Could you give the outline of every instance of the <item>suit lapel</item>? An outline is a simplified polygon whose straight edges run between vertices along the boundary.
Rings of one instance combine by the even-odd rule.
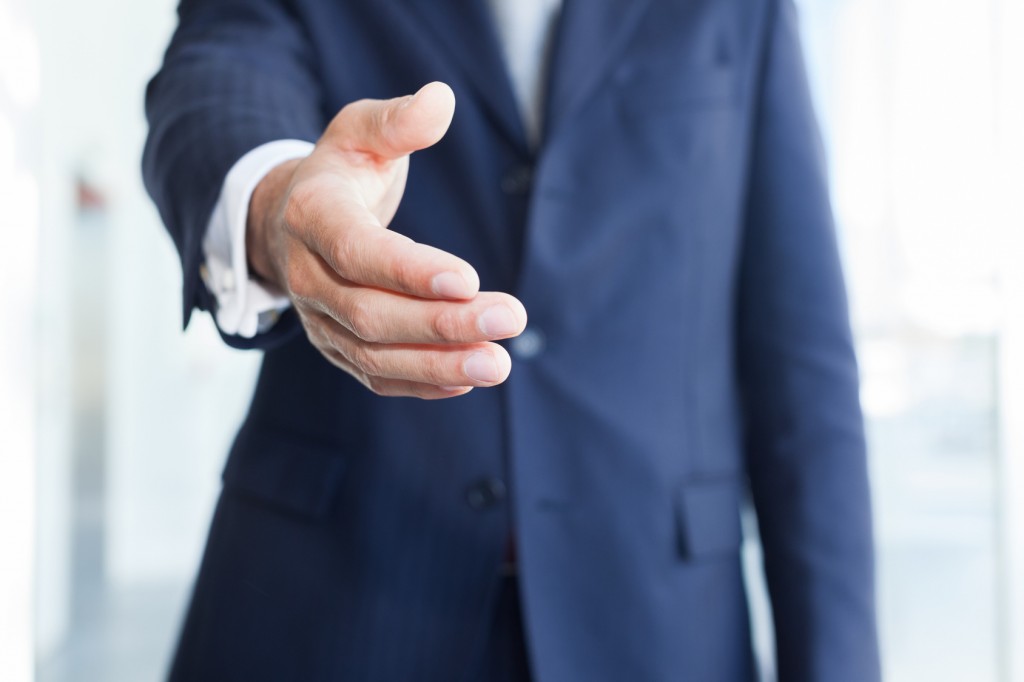
[[[519,109],[500,47],[494,24],[485,0],[401,0],[408,6],[424,28],[432,33],[438,45],[465,75],[472,88],[476,91],[498,128],[513,141],[525,147],[527,143],[524,125],[520,117]]]
[[[565,0],[555,40],[548,82],[544,127],[546,137],[572,116],[574,110],[595,88],[637,26],[651,0]]]

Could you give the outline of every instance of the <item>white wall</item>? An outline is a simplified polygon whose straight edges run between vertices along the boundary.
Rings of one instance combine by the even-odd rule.
[[[41,40],[43,88],[34,124],[46,134],[35,140],[43,208],[38,299],[39,413],[37,460],[39,475],[37,654],[43,659],[64,641],[69,623],[71,598],[69,587],[74,555],[71,548],[73,450],[76,445],[73,414],[95,414],[102,423],[91,425],[103,432],[105,479],[102,504],[105,576],[112,589],[139,584],[185,584],[196,570],[227,445],[248,401],[258,356],[233,352],[223,346],[206,317],[199,315],[186,335],[180,329],[180,274],[174,250],[143,190],[139,167],[144,136],[143,95],[146,82],[156,69],[175,23],[175,0],[136,2],[129,0],[32,0],[32,11]],[[106,197],[105,210],[85,218],[76,207],[75,185],[81,177]],[[100,320],[104,345],[97,349],[78,346],[82,329]],[[99,392],[74,391],[72,376],[97,382]],[[83,287],[99,292],[85,310],[76,299]],[[16,386],[2,377],[4,397]],[[19,357],[0,346],[1,360]],[[85,406],[72,404],[75,399],[100,403]],[[0,475],[1,485],[18,480]],[[0,33],[0,56],[6,42]]]
[[[850,287],[863,376],[863,400],[868,420],[878,546],[880,615],[887,680],[1021,680],[1024,559],[1024,477],[1022,415],[1024,408],[1024,286],[1020,281],[1024,213],[1020,204],[1024,71],[1021,56],[1021,0],[801,0],[807,19],[818,20],[808,42],[817,93],[825,117],[835,203]]]
[[[1002,663],[1006,679],[1016,682],[1024,681],[1024,190],[1024,60],[1024,0],[1001,0],[997,11],[998,33],[996,52],[1002,65],[997,75],[996,130],[1002,142],[998,163],[1000,213],[1002,217],[1001,266],[1003,337],[1001,347],[1001,462],[1002,524],[1001,528],[1002,568],[1000,587],[1005,595],[1002,616],[1002,631],[1007,643]]]
[[[82,174],[108,198],[103,237],[95,276],[106,278],[107,372],[105,531],[107,570],[113,584],[187,580],[196,568],[224,453],[249,397],[257,356],[231,352],[221,344],[208,320],[200,315],[186,336],[180,330],[180,273],[172,246],[143,190],[139,168],[144,135],[143,94],[146,81],[156,70],[174,24],[174,0],[141,3],[128,0],[97,0],[86,4],[69,0],[39,0],[40,29],[45,34],[50,66],[44,119],[49,157],[54,166],[47,192],[53,196],[67,195],[76,174]],[[64,214],[54,221],[64,226],[62,237],[66,244],[75,215],[68,202],[63,202]]]
[[[35,498],[34,452],[36,443],[36,399],[34,367],[36,267],[39,227],[39,200],[37,143],[39,131],[34,122],[39,93],[38,48],[25,2],[0,3],[0,206],[4,247],[0,254],[0,398],[0,547],[4,548],[0,566],[0,678],[14,682],[29,682],[33,675],[33,570]]]

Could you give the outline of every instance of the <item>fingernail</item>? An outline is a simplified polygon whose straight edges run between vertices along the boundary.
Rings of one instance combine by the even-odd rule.
[[[476,293],[470,286],[466,279],[460,274],[456,272],[442,272],[434,277],[432,281],[432,290],[437,296],[445,298],[465,299],[472,298]]]
[[[507,305],[499,304],[486,309],[478,318],[477,323],[481,332],[488,337],[495,338],[515,334],[519,329],[520,325],[511,309]]]
[[[464,363],[464,372],[470,378],[476,381],[488,383],[498,382],[501,378],[497,364],[491,354],[479,352],[470,356]]]

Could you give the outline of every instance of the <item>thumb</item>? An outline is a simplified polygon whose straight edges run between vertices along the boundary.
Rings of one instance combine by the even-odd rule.
[[[452,90],[446,83],[432,82],[424,86],[414,95],[387,100],[360,100],[343,108],[329,126],[326,135],[333,144],[344,150],[371,154],[386,160],[393,160],[436,144],[448,130],[454,114],[455,98]]]

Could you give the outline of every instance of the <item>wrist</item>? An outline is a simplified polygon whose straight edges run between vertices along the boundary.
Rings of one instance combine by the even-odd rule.
[[[280,287],[277,269],[274,264],[273,253],[274,235],[280,230],[285,199],[293,174],[301,159],[293,159],[278,165],[265,175],[256,187],[251,196],[246,225],[246,249],[249,271],[252,276]]]

